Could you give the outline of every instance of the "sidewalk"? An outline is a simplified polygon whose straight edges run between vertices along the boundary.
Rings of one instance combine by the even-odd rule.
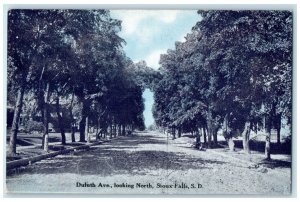
[[[42,144],[42,135],[40,134],[20,134],[18,137],[18,141],[22,142],[23,143],[25,142],[29,144],[23,145],[17,144],[17,156],[13,159],[18,159],[27,158],[38,155],[46,154],[48,152],[46,152],[41,148]],[[82,145],[87,143],[85,142],[79,142],[79,138],[78,133],[75,137],[75,142],[72,142],[70,133],[66,133],[66,145],[62,145],[60,139],[61,141],[61,137],[60,133],[50,133],[49,138],[49,152],[61,150],[62,148],[67,149],[72,147]],[[8,141],[6,145],[6,151],[8,157],[8,149],[9,151],[8,145]],[[96,138],[92,135],[91,142],[95,142]],[[10,157],[6,160],[11,161]]]
[[[265,155],[263,152],[251,150],[251,154],[247,154],[240,148],[235,148],[235,151],[230,151],[227,145],[220,141],[224,144],[219,143],[219,146],[223,147],[221,148],[217,148],[207,149],[204,151],[198,151],[201,153],[209,153],[217,155],[223,158],[226,158],[231,160],[231,161],[236,163],[237,165],[242,163],[245,167],[252,168],[256,168],[263,167],[271,169],[279,168],[277,169],[291,168],[292,158],[292,156],[288,154],[271,154],[271,160],[267,160],[265,159]],[[194,148],[195,144],[195,139],[193,138],[188,138],[187,136],[183,136],[183,137],[175,139],[176,140],[168,140],[179,146],[190,148]]]
[[[86,150],[93,146],[101,144],[109,141],[111,140],[98,140],[100,141],[91,140],[91,142],[85,142],[87,143],[81,142],[67,143],[66,145],[62,145],[61,142],[53,142],[49,143],[49,151],[47,152],[42,149],[40,145],[27,146],[17,147],[18,156],[17,157],[17,161],[14,157],[14,159],[7,157],[6,162],[6,166],[7,170],[17,168],[23,166],[29,165],[35,162],[45,159],[54,157],[61,154],[64,154],[72,152],[76,152],[79,150]]]

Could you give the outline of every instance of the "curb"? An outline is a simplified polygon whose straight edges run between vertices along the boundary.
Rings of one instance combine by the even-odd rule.
[[[109,140],[104,140],[104,141],[92,143],[87,145],[82,145],[66,149],[58,151],[52,152],[45,154],[40,155],[28,158],[12,161],[6,163],[6,170],[14,169],[19,167],[24,166],[31,165],[31,164],[45,159],[54,157],[58,155],[65,154],[78,150],[88,149],[93,146],[101,144],[107,142],[111,141]]]

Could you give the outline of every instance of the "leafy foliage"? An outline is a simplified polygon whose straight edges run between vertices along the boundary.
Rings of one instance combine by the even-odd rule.
[[[98,126],[98,121],[101,121],[100,127],[105,128],[112,124],[144,128],[142,114],[144,107],[142,97],[142,87],[136,83],[132,72],[128,72],[128,66],[133,62],[123,53],[122,46],[125,42],[118,34],[121,29],[121,20],[111,19],[109,10],[22,10],[14,9],[9,11],[8,18],[8,89],[14,91],[18,89],[26,90],[25,99],[21,96],[18,103],[16,98],[8,98],[12,104],[25,102],[24,106],[19,105],[29,117],[42,116],[44,127],[44,132],[47,131],[49,121],[46,117],[50,116],[52,109],[56,109],[59,116],[62,106],[66,112],[66,106],[72,109],[67,114],[72,116],[67,120],[73,120],[75,115],[80,122],[81,134],[84,141],[85,119],[89,116],[91,125]],[[56,107],[50,107],[57,101]],[[16,112],[21,114],[21,109]],[[63,105],[59,103],[62,99]],[[64,117],[59,117],[61,121]]]
[[[186,131],[192,131],[196,128],[207,128],[208,133],[214,133],[224,124],[225,118],[228,130],[237,131],[243,131],[246,123],[251,121],[252,127],[263,124],[265,117],[269,123],[270,127],[274,127],[279,116],[279,123],[282,116],[291,121],[291,90],[292,84],[291,80],[292,66],[292,14],[288,11],[220,11],[197,11],[203,18],[193,28],[192,32],[186,36],[186,42],[175,42],[175,50],[168,50],[167,54],[161,55],[159,72],[162,76],[155,89],[155,98],[154,115],[157,124],[164,127],[190,128]]]

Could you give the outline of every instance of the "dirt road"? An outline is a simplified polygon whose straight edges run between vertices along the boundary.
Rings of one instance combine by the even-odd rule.
[[[6,180],[7,184],[7,192],[28,193],[38,192],[39,193],[81,193],[122,194],[239,194],[254,194],[275,195],[290,194],[291,173],[289,168],[262,169],[250,167],[243,162],[209,151],[199,151],[194,149],[187,144],[169,139],[164,135],[156,132],[143,132],[137,133],[130,137],[120,137],[102,145],[99,145],[88,151],[76,152],[73,154],[59,156],[33,164],[15,173],[9,175]]]

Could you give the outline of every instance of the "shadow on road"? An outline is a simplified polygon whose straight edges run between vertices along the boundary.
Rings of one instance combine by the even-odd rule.
[[[276,160],[270,159],[272,160],[264,160],[260,163],[258,164],[272,169],[279,168],[291,168],[291,162],[280,160]]]
[[[146,144],[156,144],[165,145],[166,143],[166,138],[162,137],[154,137],[150,135],[132,135],[134,136],[126,137],[122,137],[122,139],[121,139],[114,141],[113,145],[115,146],[120,145],[132,146],[136,146]],[[123,141],[121,140],[125,140],[125,142]]]
[[[38,173],[43,174],[66,173],[74,173],[83,175],[96,174],[104,176],[120,174],[143,175],[149,174],[149,170],[155,170],[159,169],[172,170],[203,169],[208,169],[208,164],[221,164],[225,163],[221,161],[205,160],[199,158],[188,156],[184,153],[174,152],[168,152],[160,150],[139,150],[139,148],[143,148],[145,145],[150,144],[162,145],[161,148],[165,147],[166,139],[162,137],[157,137],[142,135],[143,136],[123,137],[114,140],[110,143],[105,145],[101,145],[88,151],[84,151],[79,153],[67,155],[57,156],[57,157],[39,162],[27,167],[23,170],[17,171],[20,173]]]

